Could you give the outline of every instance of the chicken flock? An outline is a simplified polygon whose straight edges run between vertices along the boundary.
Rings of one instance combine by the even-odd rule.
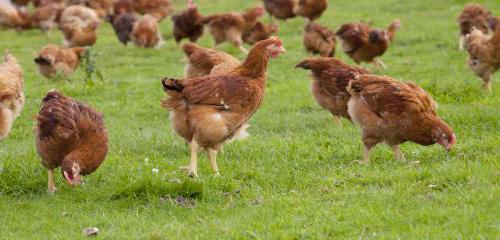
[[[220,174],[216,159],[225,142],[248,137],[249,121],[261,105],[265,95],[267,68],[271,61],[287,51],[278,35],[281,21],[302,16],[305,20],[302,39],[305,50],[311,56],[299,62],[295,67],[312,72],[311,91],[318,104],[332,114],[338,127],[342,127],[342,117],[360,127],[364,149],[362,163],[369,163],[371,148],[380,143],[388,143],[397,159],[405,159],[398,146],[408,141],[423,145],[439,144],[448,151],[453,148],[457,140],[452,128],[437,115],[437,104],[425,90],[413,83],[406,83],[378,73],[387,67],[380,59],[388,49],[401,27],[401,20],[395,19],[385,30],[360,22],[345,23],[335,31],[316,22],[328,8],[328,0],[263,0],[263,5],[246,10],[208,15],[200,13],[194,0],[187,0],[185,9],[172,15],[175,11],[172,0],[43,0],[12,1],[2,0],[0,4],[0,26],[20,30],[36,28],[48,33],[57,28],[63,33],[62,45],[53,44],[45,45],[33,59],[41,75],[50,79],[58,75],[68,76],[76,71],[89,46],[94,45],[98,39],[97,29],[107,22],[112,26],[120,43],[126,45],[130,42],[141,48],[159,48],[165,42],[159,26],[170,15],[173,23],[173,38],[178,45],[185,39],[190,41],[178,47],[187,55],[183,79],[167,76],[160,82],[166,96],[160,103],[169,113],[172,128],[189,146],[191,155],[190,164],[183,168],[190,176],[197,177],[198,151],[206,150],[214,174]],[[92,107],[71,98],[56,90],[50,90],[42,100],[39,112],[36,116],[35,136],[36,148],[48,173],[48,191],[54,193],[54,170],[60,167],[63,176],[70,185],[80,185],[81,176],[94,172],[105,160],[108,150],[108,134],[104,122],[104,115]],[[459,48],[469,53],[468,63],[473,72],[483,80],[485,89],[491,92],[491,77],[500,67],[500,19],[479,4],[467,4],[457,20],[459,27]],[[20,115],[25,99],[23,91],[23,70],[16,58],[6,51],[0,69],[0,140],[7,138],[16,118]],[[212,36],[215,48],[226,41],[248,55],[242,61],[222,51],[196,45],[206,30]],[[341,48],[357,65],[350,65],[335,57],[337,41]],[[363,62],[374,64],[374,70],[359,66]],[[270,19],[268,24],[260,20],[268,12]],[[248,51],[244,44],[252,46]]]

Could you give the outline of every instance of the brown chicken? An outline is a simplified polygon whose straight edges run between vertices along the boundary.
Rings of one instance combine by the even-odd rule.
[[[96,42],[97,38],[97,29],[99,26],[100,21],[96,13],[93,9],[83,6],[76,5],[68,7],[62,12],[59,27],[64,34],[64,38],[63,45],[67,47],[87,46],[91,46]]]
[[[278,25],[272,23],[267,25],[262,23],[263,22],[257,22],[254,26],[250,31],[246,31],[242,36],[243,41],[248,44],[252,45],[260,41],[267,39],[273,35],[277,34],[279,30],[279,29]]]
[[[14,5],[7,3],[0,2],[0,27],[13,28],[20,30],[21,29],[26,29],[30,28],[29,14],[24,10],[19,9],[14,6]]]
[[[149,15],[145,15],[135,23],[132,30],[131,37],[132,41],[134,42],[136,46],[146,48],[158,48],[162,46],[164,42],[160,30],[159,26],[158,21],[155,17]]]
[[[96,170],[105,159],[108,151],[108,135],[107,130],[104,125],[103,115],[92,108],[86,105],[68,97],[57,91],[51,90],[47,94],[42,101],[41,108],[37,117],[37,123],[35,130],[36,149],[42,159],[42,163],[48,170],[48,192],[53,194],[56,190],[53,178],[54,174],[54,169],[60,167],[63,176],[70,185],[79,185],[81,181],[81,176],[90,174]]]
[[[80,58],[84,55],[85,49],[81,47],[69,48],[63,48],[55,45],[49,44],[42,49],[34,60],[38,67],[40,74],[47,78],[51,78],[59,74],[66,76],[71,75],[78,67],[80,62]]]
[[[194,4],[192,0],[188,0],[188,6],[186,10],[176,15],[172,16],[172,20],[174,25],[173,28],[173,34],[175,39],[178,44],[182,39],[187,38],[192,42],[196,42],[203,34],[203,25],[199,23],[202,17],[198,10],[196,5]]]
[[[6,139],[9,134],[15,119],[19,116],[23,108],[25,99],[23,91],[24,84],[23,77],[23,71],[16,58],[14,58],[10,53],[5,53],[4,58],[4,63],[0,64],[0,140]]]
[[[37,8],[36,8],[34,12],[30,15],[31,26],[41,29],[43,31],[48,31],[52,29],[57,27],[60,15],[64,8],[64,6],[60,4],[54,3],[50,3]]]
[[[216,46],[226,41],[231,43],[238,47],[242,52],[247,53],[248,51],[243,47],[243,43],[242,36],[244,32],[249,31],[254,27],[258,20],[264,13],[264,9],[260,7],[256,7],[242,14],[234,12],[223,14],[217,14],[204,17],[199,21],[200,24],[207,25],[212,36],[213,36]]]
[[[347,106],[350,96],[346,88],[351,80],[352,82],[359,74],[370,74],[371,72],[365,68],[351,66],[335,58],[316,58],[314,59],[307,59],[298,64],[295,68],[302,68],[307,70],[311,70],[312,74],[311,91],[317,102],[321,107],[329,111],[334,116],[337,126],[341,128],[341,119],[342,117],[350,120]]]
[[[308,54],[318,54],[323,57],[333,57],[335,53],[336,42],[335,33],[326,27],[314,22],[308,22],[305,27],[303,37],[303,43]]]
[[[107,20],[111,23],[114,30],[119,40],[122,44],[127,45],[130,40],[131,42],[131,36],[135,22],[137,21],[137,17],[135,15],[129,13],[125,13],[127,12],[119,14],[116,18],[115,15],[109,15]]]
[[[405,159],[399,148],[399,144],[409,141],[425,146],[437,143],[441,145],[448,151],[455,145],[456,141],[455,135],[450,127],[442,120],[437,115],[436,110],[437,106],[432,97],[417,85],[410,83],[402,83],[385,76],[365,75],[360,75],[355,81],[351,81],[347,89],[351,96],[348,106],[348,112],[353,122],[360,126],[362,133],[362,139],[364,146],[363,163],[368,163],[370,151],[376,144],[383,142],[391,146],[396,158],[400,160]]]
[[[309,20],[309,21],[313,21],[319,18],[327,8],[328,6],[328,1],[326,0],[299,0],[298,4],[295,7],[294,12],[298,15],[303,17]]]
[[[104,18],[113,12],[113,10],[114,0],[68,0],[68,5],[78,5],[85,6],[94,10],[99,17],[103,19]]]
[[[131,0],[116,0],[113,6],[114,11],[114,15],[119,15],[125,13],[132,13],[134,12],[133,5],[133,1]]]
[[[133,7],[135,11],[136,12],[144,15],[148,14],[154,17],[160,22],[165,18],[172,14],[174,10],[171,0],[134,0],[133,3]]]
[[[290,18],[294,18],[296,15],[294,11],[295,7],[297,4],[296,0],[263,0],[265,9],[269,14],[271,18],[274,17],[278,19],[285,20]]]
[[[57,4],[63,6],[65,6],[67,2],[66,0],[32,0],[32,2],[35,7],[35,8],[42,7],[49,4]]]
[[[389,45],[394,39],[396,31],[400,28],[400,20],[394,20],[390,25],[387,30],[383,30],[373,29],[367,25],[362,23],[351,23],[340,26],[342,27],[335,33],[342,41],[342,47],[345,53],[353,59],[357,63],[364,62],[373,63],[377,68],[382,69],[386,68],[383,62],[377,58],[383,55],[386,51]]]
[[[500,67],[500,25],[495,32],[493,36],[488,35],[477,29],[474,29],[471,34],[467,35],[465,43],[467,47],[467,51],[469,54],[469,58],[468,62],[470,67],[474,72],[478,76],[482,78],[484,83],[484,87],[487,91],[492,92],[491,81],[491,75],[495,73]]]
[[[224,73],[229,71],[239,66],[240,65],[240,61],[232,56],[224,52],[201,47],[193,43],[185,43],[182,47],[185,54],[187,58],[187,62],[185,68],[185,72],[184,77],[187,79],[200,77],[210,75],[215,75]]]
[[[276,58],[285,51],[280,38],[274,37],[255,44],[246,59],[240,66],[226,74],[184,80],[165,78],[162,82],[164,89],[169,97],[162,102],[162,106],[170,110],[170,117],[173,129],[189,143],[191,148],[191,162],[189,166],[182,168],[188,171],[191,176],[197,176],[197,151],[204,148],[207,152],[214,172],[218,175],[218,169],[216,161],[216,156],[223,143],[231,139],[239,137],[245,130],[248,121],[260,106],[264,95],[266,79],[266,74],[269,58]]]
[[[457,19],[460,29],[459,46],[460,50],[464,50],[464,44],[465,36],[471,33],[472,29],[474,28],[486,34],[493,30],[497,28],[492,28],[491,24],[495,25],[495,19],[492,15],[491,12],[481,5],[475,3],[471,3],[466,5],[464,9]]]

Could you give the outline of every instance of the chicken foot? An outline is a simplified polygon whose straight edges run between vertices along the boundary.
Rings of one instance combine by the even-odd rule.
[[[195,139],[193,139],[190,145],[191,149],[191,161],[189,166],[184,166],[179,168],[182,170],[186,170],[187,171],[189,176],[192,177],[198,177],[197,172],[197,157],[199,149],[199,145]]]
[[[462,51],[464,50],[465,42],[465,38],[462,34],[459,39],[459,50]]]
[[[55,186],[54,182],[53,178],[54,180],[54,169],[50,170],[48,170],[48,190],[47,188],[48,193],[52,194],[58,189]]]

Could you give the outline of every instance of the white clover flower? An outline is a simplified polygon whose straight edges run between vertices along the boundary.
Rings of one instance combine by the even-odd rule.
[[[153,168],[152,171],[153,174],[158,174],[159,170],[158,168]]]

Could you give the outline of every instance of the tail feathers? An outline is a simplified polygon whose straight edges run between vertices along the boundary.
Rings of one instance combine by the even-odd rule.
[[[237,129],[235,133],[228,141],[229,142],[243,140],[249,137],[250,135],[246,130],[250,125],[245,123],[238,129]]]
[[[180,93],[185,88],[179,83],[179,79],[168,78],[164,78],[162,81],[162,84],[165,92],[169,93],[169,91],[172,91]]]
[[[393,41],[395,34],[400,28],[401,27],[401,23],[399,19],[395,19],[390,25],[387,30],[388,36],[390,41]]]

